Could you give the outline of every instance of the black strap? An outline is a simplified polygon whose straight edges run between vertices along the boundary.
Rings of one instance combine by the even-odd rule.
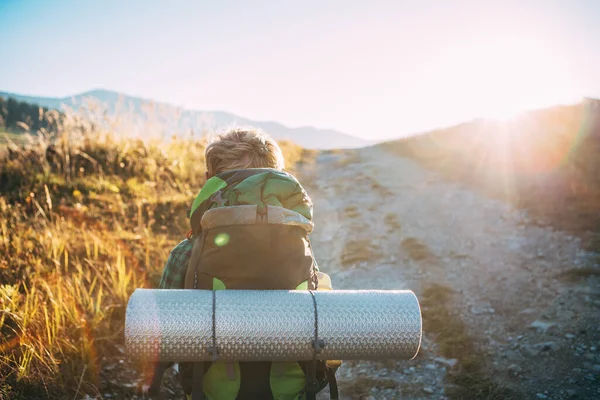
[[[205,398],[203,390],[204,366],[204,362],[195,362],[193,368],[192,393],[192,400],[204,400]]]
[[[212,346],[208,348],[208,352],[210,353],[212,358],[212,362],[217,361],[218,357],[218,352],[216,334],[216,290],[213,290],[212,293]]]
[[[165,372],[172,364],[171,362],[159,362],[155,364],[155,365],[153,378],[148,389],[148,395],[152,398],[158,399],[160,396],[160,390],[163,376]]]
[[[335,374],[335,372],[332,368],[328,367],[326,367],[326,374],[330,390],[330,399],[333,400],[337,400],[339,399],[339,395],[337,382]]]
[[[306,392],[306,400],[316,400],[316,395],[320,388],[319,382],[316,377],[317,361],[317,354],[321,351],[325,344],[323,340],[318,338],[318,312],[316,299],[313,290],[309,291],[312,297],[314,309],[314,325],[313,356],[313,360],[307,363],[306,380],[306,384],[305,388]]]
[[[316,395],[319,388],[318,382],[316,378],[316,360],[311,361],[307,364],[306,385],[306,400],[316,400]]]
[[[192,400],[204,400],[205,398],[203,390],[204,366],[205,368],[204,362],[196,362],[193,367],[192,390]],[[216,345],[216,292],[214,289],[212,292],[212,346],[208,348],[208,352],[212,355],[212,362],[216,361],[218,357],[218,351]]]

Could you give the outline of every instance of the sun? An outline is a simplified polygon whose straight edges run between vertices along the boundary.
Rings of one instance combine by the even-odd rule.
[[[485,118],[497,122],[511,122],[517,119],[521,115],[527,111],[526,107],[522,107],[512,104],[499,104],[490,108],[490,112],[486,113]]]
[[[545,40],[527,35],[516,35],[499,32],[485,40],[476,38],[466,46],[452,52],[452,58],[447,59],[448,74],[451,78],[447,88],[453,89],[454,99],[447,106],[452,109],[461,110],[470,109],[474,118],[483,118],[499,121],[510,121],[529,110],[547,107],[561,103],[575,94],[576,86],[565,60],[565,56]]]

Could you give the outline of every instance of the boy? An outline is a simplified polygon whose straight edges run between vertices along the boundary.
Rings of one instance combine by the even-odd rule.
[[[205,151],[206,170],[205,175],[206,181],[220,173],[232,170],[237,170],[251,168],[271,168],[277,170],[283,170],[285,166],[283,155],[277,143],[261,131],[250,129],[233,129],[215,138],[217,139],[208,145]],[[192,238],[193,230],[190,230],[186,238],[172,250],[165,266],[159,285],[159,289],[183,289],[187,268],[191,255],[194,242]]]
[[[264,133],[254,129],[233,129],[222,135],[206,147],[206,183],[192,205],[190,220],[192,229],[184,240],[173,249],[168,259],[159,285],[161,289],[195,288],[212,290],[227,289],[322,289],[331,289],[329,277],[319,272],[307,237],[313,229],[311,200],[296,179],[283,171],[285,165],[282,152],[276,142]],[[203,381],[203,390],[209,399],[298,398],[303,395],[305,366],[301,363],[287,364],[284,369],[288,375],[278,372],[279,382],[273,386],[272,363],[238,363],[234,366],[217,362],[205,364],[206,376],[192,377],[192,364],[180,363],[182,383],[186,394],[198,390],[198,381]],[[157,391],[165,364],[157,368],[152,390]],[[319,377],[322,389],[326,384],[323,369]],[[333,372],[327,370],[330,380]]]

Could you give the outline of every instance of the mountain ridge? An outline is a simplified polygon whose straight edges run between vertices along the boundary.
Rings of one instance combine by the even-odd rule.
[[[168,122],[175,125],[174,129],[186,132],[193,131],[215,131],[234,125],[248,125],[260,128],[277,140],[290,140],[303,147],[313,149],[356,148],[373,144],[377,142],[361,138],[332,129],[323,129],[308,125],[296,127],[289,127],[276,121],[259,121],[237,115],[230,112],[218,110],[201,110],[189,109],[168,103],[126,94],[109,90],[98,88],[70,96],[60,97],[49,97],[26,95],[0,91],[0,97],[12,98],[18,101],[27,102],[51,109],[64,110],[63,105],[73,107],[82,103],[84,99],[95,99],[106,105],[108,111],[114,111],[120,102],[130,107],[136,115],[143,118],[142,107],[151,105],[155,109],[160,108],[164,111],[179,115],[176,122],[170,121]]]

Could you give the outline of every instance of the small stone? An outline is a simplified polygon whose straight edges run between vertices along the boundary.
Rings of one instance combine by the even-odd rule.
[[[518,335],[517,338],[517,340],[519,340],[523,339],[524,336],[522,335]]]
[[[535,329],[540,332],[546,332],[551,328],[557,325],[555,324],[557,323],[550,322],[546,322],[538,320],[536,320],[530,324],[530,327]]]
[[[433,388],[429,387],[424,387],[423,390],[425,393],[432,394],[435,392]]]
[[[428,364],[424,367],[427,369],[431,370],[435,370],[436,368],[435,364]]]
[[[593,365],[592,369],[596,372],[600,372],[600,365],[596,364],[594,365]]]
[[[521,358],[521,354],[518,352],[514,350],[508,350],[501,355],[503,359],[504,358],[510,360],[520,360]],[[515,347],[514,345],[514,349],[518,349],[518,343]]]
[[[584,358],[590,361],[594,361],[596,360],[596,356],[594,354],[590,353],[586,353],[585,355],[584,353]]]
[[[545,394],[541,393],[537,393],[536,396],[536,398],[541,399],[546,399],[548,398]]]
[[[513,364],[508,367],[507,371],[510,376],[515,377],[519,376],[522,372],[522,368],[518,365],[517,364]]]
[[[442,357],[437,357],[433,360],[452,369],[453,368],[458,364],[458,360],[456,359],[449,359]]]
[[[591,346],[590,349],[590,351],[594,351],[593,352],[597,350],[597,347],[595,346]]]
[[[572,334],[568,333],[566,335],[565,333],[565,338],[570,339],[574,339],[576,336]]]
[[[495,311],[491,306],[487,305],[482,305],[484,306],[475,306],[471,307],[471,313],[475,315],[489,314],[493,314]]]
[[[576,396],[577,395],[577,391],[572,389],[567,389],[565,392],[568,397],[572,397],[571,398]]]
[[[521,347],[521,352],[525,355],[532,357],[538,356],[540,352],[540,349],[536,348],[535,346],[529,345],[524,345],[522,346]]]
[[[534,345],[534,346],[542,351],[554,351],[558,349],[560,347],[554,342],[548,341],[550,342],[537,343],[539,344]]]

